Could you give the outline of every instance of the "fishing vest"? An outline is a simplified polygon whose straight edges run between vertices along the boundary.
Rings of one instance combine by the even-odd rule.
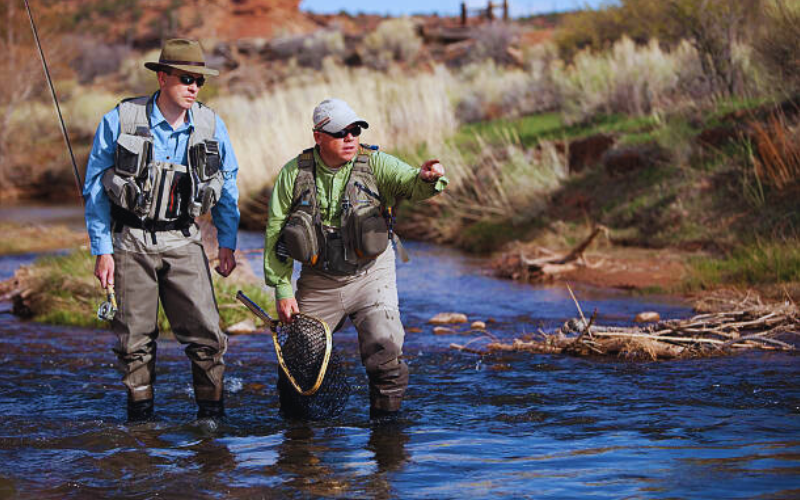
[[[370,163],[371,155],[377,150],[376,146],[362,146],[354,163],[341,200],[341,228],[324,227],[317,199],[314,148],[306,149],[297,157],[298,171],[294,186],[292,206],[279,238],[278,257],[290,257],[306,265],[339,275],[352,275],[369,266],[387,247],[392,236],[391,223],[384,215],[384,207]]]
[[[145,96],[123,100],[118,106],[120,122],[120,134],[117,140],[114,165],[103,174],[102,183],[112,203],[112,215],[117,231],[124,225],[145,229],[153,234],[157,231],[180,229],[188,236],[188,228],[193,222],[194,218],[207,212],[219,201],[223,183],[221,168],[222,164],[218,141],[214,139],[217,116],[213,110],[197,102],[191,107],[194,127],[188,142],[187,165],[153,160],[153,138],[149,121],[154,101],[152,97]]]

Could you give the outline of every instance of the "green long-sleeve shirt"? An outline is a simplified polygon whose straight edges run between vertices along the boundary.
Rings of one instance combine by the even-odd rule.
[[[293,262],[291,258],[282,263],[274,251],[279,235],[289,214],[293,199],[294,184],[298,171],[297,158],[295,157],[283,167],[276,180],[270,201],[264,248],[264,271],[266,284],[275,288],[276,301],[294,296],[291,281]],[[379,192],[387,206],[394,206],[401,198],[417,202],[433,196],[442,191],[448,183],[444,176],[433,183],[428,183],[419,178],[419,170],[388,154],[381,152],[372,153],[370,164],[376,180]],[[354,160],[335,170],[325,165],[315,147],[317,199],[324,226],[341,227],[341,200],[353,166]]]

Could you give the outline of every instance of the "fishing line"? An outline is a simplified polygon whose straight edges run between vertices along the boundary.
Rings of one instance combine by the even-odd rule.
[[[30,23],[34,37],[49,87],[53,101],[55,105],[60,123],[62,134],[66,143],[70,156],[80,198],[83,204],[82,187],[83,183],[77,166],[73,150],[69,136],[57,97],[56,92],[49,70],[39,37],[38,32],[28,0],[24,0]]]

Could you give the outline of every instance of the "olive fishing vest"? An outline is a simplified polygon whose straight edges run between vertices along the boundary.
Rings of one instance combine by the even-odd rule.
[[[324,227],[317,199],[316,179],[316,168],[313,148],[303,151],[298,158],[298,171],[294,186],[292,206],[279,239],[279,256],[288,256],[304,264],[338,275],[352,275],[367,267],[387,248],[392,233],[384,215],[383,204],[370,163],[370,158],[377,146],[362,146],[354,163],[341,200],[341,228]]]
[[[102,183],[112,203],[112,215],[117,231],[124,225],[146,229],[155,237],[155,232],[181,228],[187,236],[187,229],[196,217],[207,212],[220,198],[223,182],[221,167],[222,162],[218,142],[214,138],[216,123],[215,111],[199,103],[192,104],[194,127],[188,142],[187,165],[153,160],[153,137],[151,133],[149,119],[154,103],[152,97],[145,96],[124,100],[118,106],[120,122],[120,134],[117,140],[114,165],[103,174]]]

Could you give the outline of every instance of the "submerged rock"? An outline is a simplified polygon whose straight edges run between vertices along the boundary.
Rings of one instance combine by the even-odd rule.
[[[471,323],[470,328],[474,330],[485,330],[486,328],[486,323],[481,321],[475,321]]]
[[[241,334],[247,334],[252,333],[256,331],[256,327],[254,321],[251,319],[247,319],[230,326],[227,329],[227,333],[232,335]]]
[[[467,323],[468,321],[466,314],[451,312],[443,312],[436,315],[428,321],[428,323],[440,325],[445,324]]]
[[[447,327],[438,326],[433,329],[433,333],[436,335],[445,335],[458,333],[454,329]]]
[[[636,315],[634,321],[638,323],[655,322],[660,321],[660,315],[656,312],[648,311],[646,312],[642,312]]]

